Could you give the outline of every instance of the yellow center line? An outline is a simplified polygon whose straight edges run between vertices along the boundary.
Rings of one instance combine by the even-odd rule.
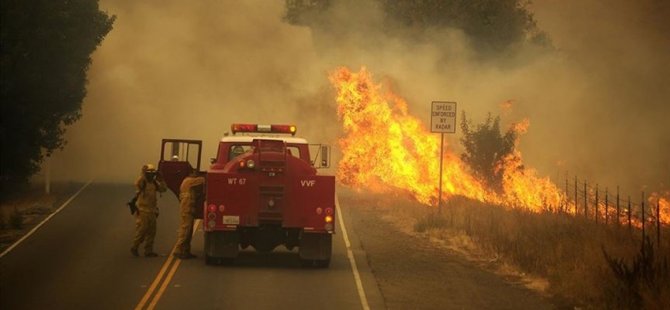
[[[151,310],[154,309],[158,301],[162,296],[169,283],[172,279],[181,262],[181,259],[177,260],[168,274],[166,278],[163,282],[160,288],[156,294],[147,308],[147,310]]]
[[[181,262],[181,259],[174,259],[173,255],[176,249],[176,243],[166,261],[150,287],[145,294],[138,305],[136,306],[135,310],[139,310],[143,309],[145,305],[154,292],[158,284],[162,282],[159,289],[149,304],[146,309],[154,309],[159,299],[160,299],[177,270]],[[199,219],[194,222],[193,234],[194,236],[201,221]],[[163,277],[168,268],[170,270],[164,280]],[[175,264],[171,264],[174,260]]]
[[[166,261],[159,272],[149,288],[142,298],[139,303],[135,308],[135,310],[141,310],[149,299],[153,292],[160,282],[160,281],[173,260],[173,254],[176,248],[175,244]]]

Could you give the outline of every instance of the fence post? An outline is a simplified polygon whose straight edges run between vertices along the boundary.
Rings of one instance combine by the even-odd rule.
[[[579,215],[578,214],[577,201],[578,197],[578,193],[577,186],[578,188],[577,181],[577,176],[575,176],[575,180],[574,187],[575,191],[574,192],[575,197],[574,200],[575,212],[575,216]]]
[[[587,208],[588,210],[587,201],[587,196],[588,198],[587,189],[587,184],[585,180],[584,182],[584,201],[585,213],[585,217],[588,218],[588,213]]]
[[[617,210],[616,213],[617,217],[616,218],[617,226],[619,226],[620,222],[620,200],[619,191],[619,187],[617,184],[617,191],[616,200],[617,198],[616,206]]]
[[[599,216],[598,209],[599,200],[598,193],[598,184],[596,184],[595,197],[595,216],[595,222],[598,223],[598,214]]]
[[[568,212],[569,214],[569,199],[568,182],[568,176],[566,171],[565,186],[565,212]]]
[[[631,198],[629,194],[628,199],[628,225],[629,231],[631,228]]]
[[[642,191],[641,198],[641,212],[642,232],[642,239],[643,245],[642,249],[643,255],[644,257],[644,245],[646,233],[645,230],[645,214],[644,195],[644,191]]]
[[[605,225],[607,225],[609,220],[608,217],[609,217],[607,213],[607,204],[609,201],[608,197],[609,197],[607,190],[607,187],[605,187]]]
[[[661,243],[661,235],[660,228],[661,230],[660,215],[660,198],[661,197],[657,198],[656,211],[656,226],[657,236],[657,247],[660,251]]]

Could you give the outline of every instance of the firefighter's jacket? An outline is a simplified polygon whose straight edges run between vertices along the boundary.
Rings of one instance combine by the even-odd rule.
[[[138,193],[137,206],[140,212],[144,212],[158,214],[159,212],[157,204],[157,192],[165,192],[167,188],[165,181],[161,178],[156,178],[153,182],[149,181],[142,175],[138,179],[135,183]]]
[[[182,182],[180,186],[180,212],[183,214],[195,214],[195,206],[196,202],[200,199],[203,194],[203,190],[205,181],[205,178],[200,176],[187,176]]]

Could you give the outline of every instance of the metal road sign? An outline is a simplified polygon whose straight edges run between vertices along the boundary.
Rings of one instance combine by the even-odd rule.
[[[431,132],[438,133],[455,133],[456,129],[456,109],[457,103],[455,102],[433,101],[431,111]]]
[[[443,155],[444,133],[455,133],[456,129],[456,110],[457,102],[433,101],[431,111],[431,130],[432,132],[441,134],[440,147],[439,181],[438,208],[438,213],[441,213],[442,205],[442,193],[443,159]]]

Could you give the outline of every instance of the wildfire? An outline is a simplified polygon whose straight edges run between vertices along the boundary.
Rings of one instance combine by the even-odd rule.
[[[666,191],[661,193],[654,193],[648,198],[648,202],[654,207],[657,203],[660,210],[659,209],[659,213],[660,222],[666,224],[670,224],[670,191]]]
[[[420,203],[433,204],[437,198],[439,171],[439,162],[435,160],[440,153],[438,137],[429,133],[421,121],[408,114],[406,102],[401,98],[381,89],[381,85],[373,84],[369,73],[364,68],[357,74],[343,68],[329,76],[337,91],[338,115],[342,121],[347,136],[339,141],[343,155],[338,167],[337,177],[342,183],[354,186],[362,186],[379,191],[384,191],[394,188],[408,190]],[[454,154],[447,153],[445,157],[443,190],[448,193],[483,199],[486,193],[482,185],[465,172],[464,166]]]
[[[430,205],[435,205],[438,195],[439,165],[439,136],[430,132],[420,120],[408,113],[407,103],[382,85],[374,83],[371,75],[364,67],[357,73],[341,68],[330,74],[330,79],[337,92],[338,115],[342,122],[345,135],[339,142],[343,154],[338,166],[337,176],[342,183],[353,187],[384,191],[399,189],[407,191],[419,202]],[[458,195],[481,201],[503,204],[512,207],[524,208],[539,212],[550,206],[557,207],[564,199],[560,190],[547,178],[539,178],[534,170],[524,168],[519,150],[502,160],[498,168],[503,172],[503,188],[501,193],[488,188],[471,174],[458,156],[447,145],[443,158],[443,195],[447,198]],[[527,130],[530,121],[525,120],[512,127],[520,135]]]

